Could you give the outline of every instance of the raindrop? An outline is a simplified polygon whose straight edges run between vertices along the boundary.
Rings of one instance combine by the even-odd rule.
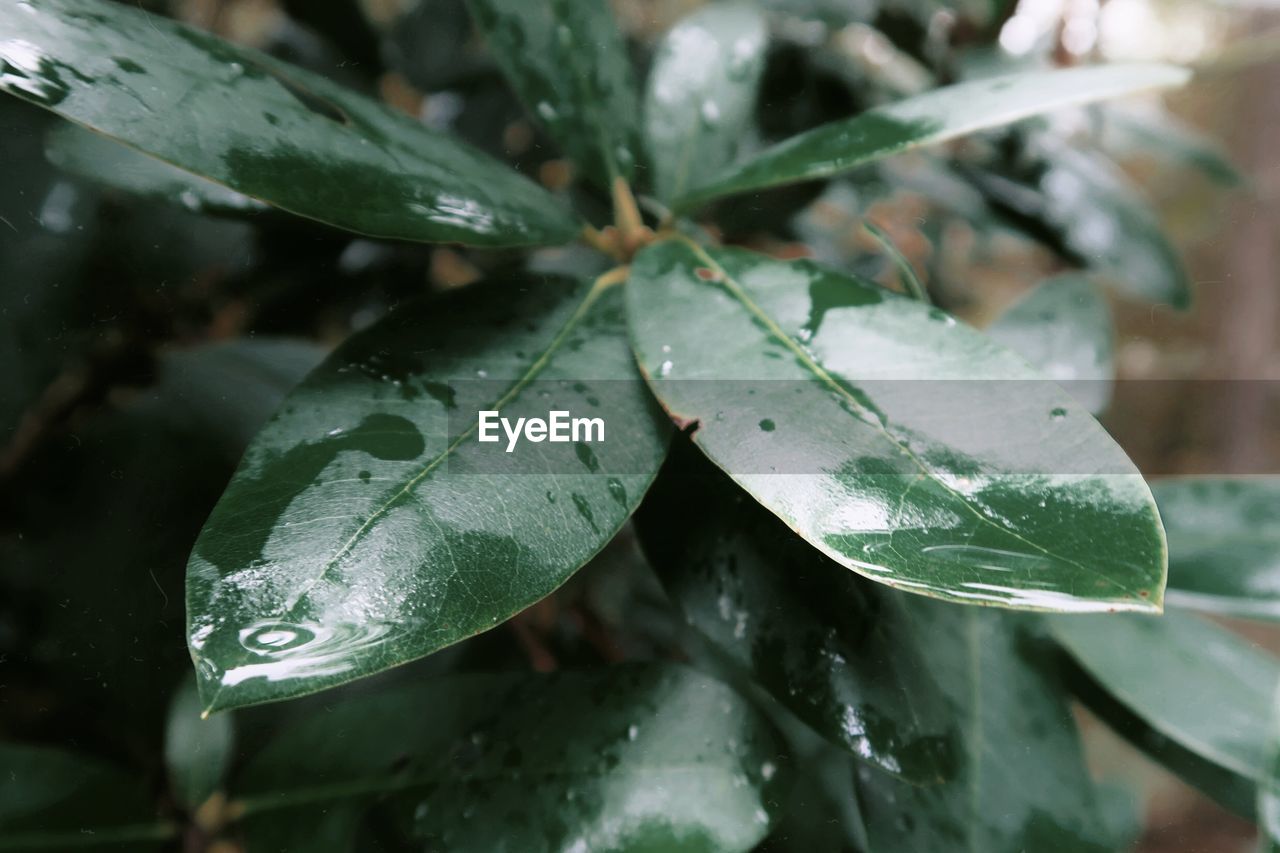
[[[1064,419],[1068,413],[1065,408],[1058,407],[1051,410],[1050,415],[1051,419],[1055,421],[1059,421]]]
[[[714,101],[708,99],[703,102],[700,109],[700,115],[704,124],[710,127],[714,127],[719,123],[721,115],[719,107]]]

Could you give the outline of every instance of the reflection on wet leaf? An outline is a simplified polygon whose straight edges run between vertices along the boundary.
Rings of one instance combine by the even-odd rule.
[[[639,379],[625,343],[619,291],[553,276],[515,276],[455,292],[444,302],[414,302],[349,340],[297,389],[247,452],[239,471],[197,541],[188,570],[189,640],[207,707],[219,709],[304,694],[414,659],[485,630],[549,593],[605,544],[643,494],[665,453],[666,429]],[[572,443],[534,444],[528,453],[504,454],[499,470],[474,435],[479,410],[501,410],[503,417],[545,417],[553,409],[576,411],[589,395],[614,437],[584,449]]]
[[[782,263],[737,250],[704,250],[673,240],[648,248],[634,262],[628,293],[633,344],[655,392],[678,422],[698,422],[693,441],[723,470],[803,537],[840,564],[890,586],[956,601],[1030,609],[1072,611],[1157,609],[1163,592],[1165,545],[1150,493],[1133,465],[1092,418],[1016,356],[926,305],[806,262]]]
[[[5,22],[7,39],[0,43],[0,89],[51,109],[77,123],[240,194],[319,221],[373,236],[494,246],[537,245],[569,241],[579,229],[573,218],[546,192],[485,155],[321,77],[125,4],[106,4],[92,0],[50,0],[36,4],[11,0]],[[173,200],[182,203],[189,188],[172,184]]]
[[[820,554],[744,494],[686,443],[678,443],[666,468],[638,515],[638,528],[653,567],[688,620],[734,664],[825,737],[865,761],[915,783],[936,783],[954,775],[956,745],[950,719],[939,713],[943,699],[916,646],[898,597],[862,580]]]

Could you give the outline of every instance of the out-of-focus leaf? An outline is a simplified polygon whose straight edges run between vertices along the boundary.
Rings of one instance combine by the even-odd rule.
[[[1054,636],[1093,679],[1142,721],[1190,752],[1231,772],[1261,782],[1271,779],[1274,769],[1266,759],[1272,698],[1280,681],[1280,663],[1239,636],[1194,615],[1172,611],[1160,617],[1124,615],[1055,617],[1049,622]]]
[[[1168,534],[1170,561],[1168,604],[1228,615],[1280,620],[1280,477],[1198,478],[1159,479],[1151,483]]]
[[[1160,157],[1172,161],[1175,165],[1195,167],[1216,182],[1227,187],[1238,187],[1244,183],[1244,179],[1215,141],[1180,121],[1166,110],[1109,107],[1101,110],[1100,133],[1099,142],[1107,149],[1121,156],[1143,155]]]
[[[1280,849],[1280,785],[1277,781],[1280,777],[1280,705],[1274,705],[1271,721],[1272,739],[1268,745],[1266,759],[1271,769],[1270,776],[1259,785],[1257,807],[1258,822],[1262,837],[1261,849],[1266,853],[1277,853]]]
[[[1115,369],[1113,359],[1113,327],[1110,309],[1103,294],[1086,276],[1067,274],[1045,280],[1012,305],[985,331],[993,339],[1025,357],[1047,377],[1059,383],[1083,405],[1096,414],[1105,409],[1110,401]]]
[[[637,376],[626,339],[619,288],[551,276],[518,275],[458,291],[450,300],[414,302],[352,338],[291,394],[280,412],[256,439],[197,542],[188,569],[188,637],[207,708],[218,710],[309,693],[398,665],[490,628],[557,588],[608,541],[634,509],[664,459],[669,429]],[[523,444],[513,452],[478,441],[478,412],[492,410],[509,419],[547,416],[554,409],[604,419],[606,441]]]
[[[158,848],[160,843],[177,835],[177,828],[159,819],[140,781],[113,767],[95,759],[53,749],[0,742],[0,851],[66,850],[71,849],[134,851]]]
[[[63,365],[86,347],[90,313],[86,308],[86,293],[92,286],[84,268],[96,231],[97,198],[76,182],[58,174],[42,158],[42,138],[46,125],[57,120],[26,104],[5,98],[0,105],[0,232],[0,447],[8,445],[24,413],[38,398]]]
[[[708,250],[674,239],[649,247],[636,257],[627,290],[631,335],[641,368],[671,417],[694,430],[693,441],[740,485],[817,548],[845,567],[893,587],[962,602],[1041,610],[1148,610],[1158,607],[1164,587],[1165,559],[1163,535],[1149,491],[1133,465],[1090,415],[1018,358],[935,308],[807,262],[784,263],[739,250]]]
[[[356,850],[360,822],[366,803],[359,800],[352,802],[335,800],[327,802],[309,803],[303,807],[262,812],[245,820],[241,829],[245,840],[245,849],[251,853],[295,853],[299,851],[324,851],[328,853],[342,853]],[[419,709],[414,709],[406,714],[414,714]],[[329,748],[322,744],[317,748]]]
[[[76,721],[107,727],[122,734],[140,726],[154,739],[163,724],[168,694],[155,686],[172,684],[191,664],[183,646],[182,576],[192,543],[250,437],[291,386],[318,360],[317,349],[294,343],[260,340],[189,349],[161,357],[157,384],[136,394],[120,412],[100,413],[70,436],[54,441],[30,462],[30,482],[47,484],[43,489],[23,489],[0,581],[0,597],[36,617],[30,659],[41,679],[69,701],[96,709],[93,715],[75,714]],[[67,534],[64,518],[78,518],[74,537]]]
[[[1064,679],[1075,696],[1114,731],[1155,761],[1226,808],[1248,819],[1253,819],[1257,784],[1253,779],[1238,774],[1200,756],[1154,728],[1113,696],[1077,665],[1069,661]]]
[[[180,803],[189,809],[195,809],[221,787],[232,756],[234,733],[231,715],[219,715],[209,719],[202,718],[200,700],[193,681],[185,679],[171,702],[165,734],[164,753],[171,788]]]
[[[427,92],[434,92],[461,83],[468,76],[492,67],[479,49],[479,40],[472,37],[474,29],[464,0],[416,0],[401,5],[402,13],[393,20],[386,22],[382,36],[382,53],[388,64],[402,73],[411,84]]]
[[[1043,225],[1061,241],[1063,249],[1100,274],[1121,293],[1134,298],[1166,303],[1178,308],[1188,308],[1192,298],[1191,285],[1177,253],[1162,230],[1161,224],[1136,187],[1103,155],[1070,147],[1041,136],[1036,139],[1042,155],[1029,180],[986,171],[972,171],[969,176],[991,196],[998,206]]]
[[[822,735],[866,761],[917,783],[937,783],[954,771],[950,720],[941,713],[941,694],[929,676],[907,627],[899,596],[886,594],[824,557],[748,497],[683,442],[638,515],[638,524],[650,561],[688,621],[736,666]]]
[[[627,50],[607,3],[594,0],[547,0],[538,3],[525,0],[467,0],[474,20],[489,43],[494,58],[529,110],[587,175],[603,187],[610,187],[616,177],[630,181],[640,155],[639,104]]]
[[[961,83],[870,110],[846,120],[830,123],[785,141],[723,172],[676,203],[680,209],[689,209],[717,197],[756,190],[787,183],[832,176],[874,160],[922,145],[938,143],[986,128],[1008,124],[1050,110],[1149,90],[1182,85],[1190,77],[1187,70],[1171,66],[1148,64],[1121,64],[1012,75]]]
[[[926,303],[930,302],[926,288],[920,280],[910,262],[897,247],[886,233],[872,222],[866,221],[863,228],[878,242],[896,270],[899,282],[904,291],[915,299]]]
[[[929,670],[947,696],[944,708],[954,719],[961,753],[957,778],[939,785],[911,786],[864,765],[858,772],[858,789],[871,850],[922,853],[1023,853],[1027,851],[1112,851],[1109,834],[1100,818],[1067,698],[1055,680],[1023,617],[907,596],[903,601],[913,635],[921,645]]]
[[[765,19],[759,10],[745,3],[733,2],[705,6],[677,23],[659,45],[647,85],[645,108],[645,129],[657,196],[670,200],[693,188],[735,159],[740,141],[750,125],[763,64],[767,33]]]
[[[579,226],[547,192],[484,155],[319,76],[127,5],[90,0],[1,0],[0,13],[0,91],[6,91],[178,167],[285,210],[349,230],[380,237],[493,246],[538,245],[570,241]]]
[[[582,850],[748,850],[765,836],[775,819],[787,776],[784,757],[769,725],[731,689],[687,668],[668,665],[630,665],[588,672],[530,675],[462,675],[337,703],[320,714],[287,726],[246,769],[237,788],[245,813],[261,820],[278,808],[338,807],[394,792],[430,849],[539,851]]]
[[[268,208],[263,203],[150,156],[128,146],[74,124],[64,123],[54,128],[47,138],[46,153],[52,163],[67,172],[130,194],[177,203],[194,212],[229,215],[252,215]]]

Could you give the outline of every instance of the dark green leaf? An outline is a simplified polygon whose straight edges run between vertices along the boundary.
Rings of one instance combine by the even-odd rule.
[[[1172,611],[1161,617],[1125,615],[1057,617],[1049,621],[1055,637],[1094,680],[1141,720],[1188,751],[1231,772],[1260,782],[1270,778],[1273,770],[1266,757],[1273,695],[1280,680],[1280,663],[1235,634],[1194,615]]]
[[[926,853],[1023,853],[1027,851],[1111,851],[1109,835],[1097,812],[1095,794],[1085,767],[1070,707],[1027,627],[1026,617],[905,597],[908,628],[923,648],[927,667],[946,695],[945,709],[955,721],[961,753],[959,773],[954,780],[938,785],[914,787],[865,766],[858,773],[859,792],[872,851]]]
[[[949,719],[941,713],[941,695],[920,658],[901,611],[901,596],[890,595],[837,566],[794,534],[689,448],[673,455],[637,519],[651,563],[688,620],[739,668],[818,732],[863,759],[897,775],[920,782],[937,782],[953,772]]]
[[[247,818],[241,827],[247,853],[294,853],[298,851],[323,851],[327,853],[342,853],[355,850],[360,821],[365,803],[336,800],[332,802],[310,803],[303,807],[266,812]],[[322,749],[331,748],[323,742],[315,748]]]
[[[133,851],[157,847],[160,841],[176,836],[177,828],[157,818],[140,782],[117,769],[96,760],[53,749],[0,742],[0,851],[61,850],[77,849]]]
[[[639,156],[639,104],[626,47],[607,3],[593,0],[467,0],[474,20],[488,41],[492,55],[529,110],[587,175],[602,186],[609,188],[616,177],[630,181]]]
[[[193,810],[221,787],[232,756],[234,733],[231,715],[221,715],[202,720],[200,700],[194,683],[185,678],[171,704],[165,733],[164,754],[171,788],[181,805]]]
[[[652,245],[636,258],[627,290],[632,341],[652,388],[676,422],[697,427],[693,439],[711,459],[794,530],[837,562],[884,584],[956,601],[1045,610],[1155,610],[1164,591],[1164,539],[1150,494],[1133,465],[1092,418],[1016,356],[934,308],[807,262],[785,263],[737,250],[703,250],[681,240]]]
[[[1272,738],[1267,750],[1266,759],[1271,771],[1266,780],[1258,786],[1257,811],[1259,827],[1262,835],[1261,850],[1265,853],[1277,853],[1280,849],[1280,781],[1280,739],[1280,707],[1273,707],[1271,723]]]
[[[465,289],[446,301],[416,302],[354,337],[299,386],[250,449],[196,545],[188,571],[189,640],[206,705],[221,709],[308,693],[397,665],[486,630],[551,592],[601,548],[629,516],[661,464],[669,433],[636,373],[626,342],[619,288],[531,274]],[[606,442],[524,445],[514,454],[476,440],[479,410],[498,410],[505,418],[546,417],[552,409],[605,419]]]
[[[463,675],[342,702],[288,727],[247,767],[239,787],[247,814],[265,817],[269,811],[305,805],[335,807],[395,791],[429,849],[489,851],[616,850],[748,850],[768,832],[786,776],[781,750],[768,724],[728,687],[686,668],[668,665],[638,665],[548,676],[512,675]]]
[[[1153,481],[1152,486],[1169,537],[1170,561],[1168,604],[1215,613],[1280,620],[1280,477],[1241,477],[1237,478],[1182,478]]]
[[[1105,409],[1110,399],[1115,369],[1113,359],[1113,327],[1110,309],[1103,294],[1086,276],[1067,274],[1045,280],[1011,306],[986,331],[991,338],[1023,356],[1047,377],[1060,383],[1083,405],[1096,414]]]
[[[1117,733],[1165,768],[1227,808],[1248,819],[1253,819],[1257,786],[1253,779],[1240,775],[1198,755],[1154,728],[1109,693],[1077,665],[1067,660],[1066,680],[1075,696],[1092,712]]]
[[[93,715],[73,714],[73,718],[125,736],[141,729],[149,743],[159,739],[170,697],[165,687],[190,674],[191,661],[184,648],[183,574],[191,546],[248,441],[294,383],[319,361],[318,347],[264,338],[174,351],[161,356],[156,384],[136,391],[119,411],[100,412],[31,459],[23,483],[50,484],[52,488],[25,488],[0,542],[15,546],[1,561],[0,600],[32,615],[36,630],[24,639],[44,675],[41,691],[55,687],[60,701],[50,712],[74,703],[95,709]],[[75,518],[75,535],[67,535],[66,519]]]
[[[645,128],[657,196],[667,201],[695,188],[734,160],[742,137],[751,124],[760,74],[763,68],[767,33],[765,19],[759,10],[745,3],[729,2],[705,6],[677,23],[658,46],[646,89]]]
[[[1173,66],[1149,64],[1119,64],[995,77],[948,86],[825,125],[785,141],[730,169],[678,201],[680,209],[689,209],[714,198],[804,180],[828,177],[874,160],[920,146],[938,143],[986,128],[1000,126],[1055,109],[1152,89],[1183,85],[1190,72]]]
[[[98,233],[96,195],[53,169],[42,157],[43,137],[46,126],[58,120],[42,111],[14,99],[0,98],[0,162],[3,173],[0,183],[0,429],[0,446],[7,446],[25,411],[34,403],[66,362],[87,348],[89,335],[83,330],[92,325],[91,298],[95,288],[85,271],[89,252]]]
[[[535,245],[570,241],[579,227],[551,196],[490,158],[319,76],[127,5],[89,0],[0,0],[0,88],[153,156],[246,195],[309,218],[372,236],[490,246]]]
[[[116,141],[73,124],[63,123],[53,129],[47,138],[46,153],[52,163],[67,172],[137,196],[155,198],[180,205],[194,212],[231,215],[250,215],[266,210],[268,205],[150,156]]]

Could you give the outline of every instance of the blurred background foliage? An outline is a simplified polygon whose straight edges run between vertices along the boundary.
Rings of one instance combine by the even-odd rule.
[[[1040,281],[1088,259],[1095,278],[1132,287],[1109,293],[1118,381],[1103,421],[1146,474],[1277,472],[1280,419],[1268,382],[1279,377],[1280,5],[1179,0],[766,0],[776,40],[765,69],[752,147],[935,85],[1021,66],[1131,59],[1169,60],[1197,66],[1196,82],[1169,98],[1172,110],[1131,102],[1065,113],[886,162],[832,182],[773,190],[721,205],[705,226],[728,240],[784,257],[811,256],[898,287],[897,273],[862,222],[874,221],[944,307],[985,327]],[[73,163],[46,151],[46,136],[59,120],[5,97],[0,108],[0,604],[0,737],[71,748],[142,769],[161,787],[165,707],[189,674],[184,638],[183,573],[188,549],[246,443],[288,389],[334,344],[410,296],[462,286],[516,258],[510,253],[371,241],[269,211],[238,219],[213,217],[181,199],[139,198],[77,178]],[[447,129],[603,215],[608,209],[524,114],[474,33],[462,0],[140,0],[137,4],[260,48],[382,99],[433,127]],[[497,629],[431,658],[342,689],[344,696],[472,663],[537,669],[678,655],[684,633],[626,531],[564,589]],[[1096,775],[1136,786],[1143,802],[1135,849],[1144,851],[1251,850],[1253,830],[1081,714]],[[657,38],[698,0],[615,0],[637,67],[647,64]],[[322,697],[236,713],[240,755],[248,754],[272,724],[330,701]],[[1195,293],[1196,310],[1186,313],[1138,300],[1144,289],[1184,285]],[[535,266],[584,272],[599,262],[579,249],[538,251]],[[1280,650],[1274,630],[1238,624],[1254,641]],[[386,843],[373,826],[365,850]]]

